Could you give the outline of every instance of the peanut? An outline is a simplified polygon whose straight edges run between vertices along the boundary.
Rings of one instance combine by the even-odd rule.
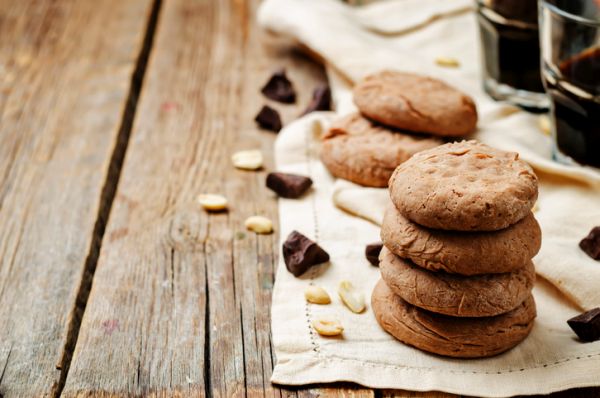
[[[265,217],[261,216],[252,216],[245,219],[245,224],[246,228],[250,230],[259,234],[270,234],[273,230],[273,226],[271,220]]]
[[[231,158],[234,166],[239,169],[248,170],[256,170],[261,168],[263,164],[263,158],[262,154],[260,150],[248,150],[246,151],[240,151],[233,154]]]
[[[456,68],[460,66],[460,64],[458,60],[454,58],[449,57],[445,57],[441,56],[443,57],[437,57],[435,61],[439,66],[454,68]]]
[[[355,289],[351,282],[345,280],[340,282],[338,289],[338,293],[342,301],[352,312],[357,313],[361,313],[365,308],[365,302],[364,295]]]
[[[310,285],[305,290],[304,294],[307,301],[314,304],[327,304],[332,303],[329,294],[322,288],[318,286]]]
[[[340,322],[334,319],[322,317],[312,321],[312,326],[320,335],[325,336],[336,336],[341,335],[344,329]]]
[[[198,196],[198,202],[205,210],[210,211],[218,211],[225,210],[228,205],[228,201],[224,196],[216,194],[202,194]]]

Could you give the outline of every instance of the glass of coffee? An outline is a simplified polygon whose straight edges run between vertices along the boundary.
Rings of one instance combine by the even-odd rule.
[[[555,159],[565,163],[574,163],[600,167],[600,0],[540,0],[540,35],[542,51],[542,71],[545,88],[551,101],[551,113],[553,132],[555,139]]]
[[[540,71],[540,49],[538,23],[538,5],[537,0],[477,0],[477,15],[481,40],[481,49],[483,72],[483,85],[486,92],[493,98],[497,100],[505,100],[517,105],[534,110],[545,110],[548,106],[548,99],[544,92]]]

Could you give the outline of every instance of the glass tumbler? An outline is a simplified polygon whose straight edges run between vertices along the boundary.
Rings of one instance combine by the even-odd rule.
[[[477,16],[480,35],[483,77],[483,86],[488,95],[497,100],[505,100],[517,105],[534,110],[546,110],[548,106],[548,99],[544,92],[540,71],[540,49],[538,23],[538,5],[537,0],[477,0]]]
[[[566,163],[576,163],[600,168],[600,0],[540,0],[539,12],[540,38],[542,53],[542,71],[544,84],[551,102],[551,111],[552,129],[555,142],[554,155],[556,160]]]

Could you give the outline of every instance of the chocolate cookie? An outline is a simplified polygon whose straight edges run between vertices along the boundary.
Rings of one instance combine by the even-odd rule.
[[[459,318],[436,314],[418,308],[406,302],[394,293],[381,279],[374,289],[372,296],[372,309],[377,320],[383,329],[402,342],[428,352],[451,357],[470,358],[477,358],[493,356],[512,348],[525,339],[531,330],[536,313],[534,298],[530,296],[514,310],[498,316],[481,318]]]
[[[424,132],[440,136],[464,136],[474,132],[477,122],[477,113],[475,104],[471,98],[458,90],[437,79],[414,74],[392,71],[383,71],[367,77],[356,85],[353,91],[354,101],[360,112],[371,119],[386,125],[417,132]]]
[[[364,186],[377,187],[387,187],[388,181],[396,167],[416,153],[443,144],[439,139],[396,132],[375,124],[357,114],[352,114],[336,122],[324,137],[321,152],[321,159],[330,172],[336,177],[348,180]]]
[[[433,312],[458,317],[488,317],[505,313],[515,308],[529,296],[535,280],[535,270],[532,262],[528,261],[524,267],[509,273],[479,275],[467,277],[443,272],[431,272],[397,256],[384,247],[380,255],[380,262],[381,276],[389,288],[407,302],[420,308]]]
[[[386,210],[381,229],[381,238],[390,251],[403,258],[408,258],[421,267],[434,271],[442,271],[464,275],[472,275],[510,272],[519,268],[530,261],[538,252],[541,246],[541,230],[535,218],[531,212],[523,219],[510,227],[497,231],[487,232],[459,232],[430,229],[412,222],[406,218],[391,203]]]
[[[390,194],[392,202],[405,217],[423,226],[438,229],[461,231],[490,231],[499,230],[514,224],[528,215],[537,198],[538,192],[537,178],[530,166],[519,158],[518,153],[502,151],[474,141],[463,141],[455,143],[450,143],[418,153],[396,169],[390,180]]]

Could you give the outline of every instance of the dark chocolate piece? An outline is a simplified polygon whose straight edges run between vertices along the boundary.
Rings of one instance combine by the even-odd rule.
[[[582,250],[592,258],[596,260],[600,260],[600,226],[595,226],[585,238],[580,241],[579,246]]]
[[[379,255],[383,247],[383,245],[380,241],[376,243],[368,244],[365,249],[365,254],[366,258],[371,264],[375,266],[379,266]]]
[[[266,186],[282,197],[287,198],[297,198],[303,195],[311,186],[313,182],[309,177],[293,174],[277,172],[268,173],[266,180]]]
[[[322,249],[318,244],[297,231],[293,231],[287,238],[282,247],[284,261],[289,272],[297,277],[305,273],[312,266],[326,262],[330,259],[329,254]]]
[[[595,341],[600,339],[600,307],[581,314],[568,320],[567,323],[582,341]]]
[[[276,132],[280,131],[282,127],[281,119],[278,112],[274,109],[266,105],[262,107],[262,108],[256,116],[255,120],[261,128],[269,130]]]
[[[284,103],[294,103],[296,98],[296,94],[291,81],[286,77],[285,69],[281,69],[273,74],[261,90],[261,91],[267,98]]]
[[[327,84],[322,84],[314,89],[312,99],[305,111],[301,114],[304,115],[314,111],[324,111],[331,110],[331,90]]]

